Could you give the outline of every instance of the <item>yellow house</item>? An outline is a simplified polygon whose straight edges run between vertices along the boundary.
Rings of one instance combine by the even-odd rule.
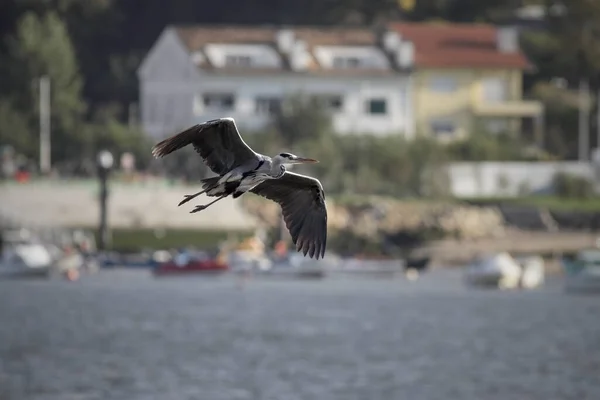
[[[417,132],[445,139],[459,138],[472,132],[527,132],[532,134],[538,144],[542,141],[543,106],[540,102],[524,100],[522,94],[522,75],[530,66],[518,45],[518,33],[512,28],[499,28],[488,25],[462,24],[430,24],[401,22],[391,24],[390,28],[399,34],[402,40],[411,41],[414,46],[414,69],[412,87],[413,110]]]

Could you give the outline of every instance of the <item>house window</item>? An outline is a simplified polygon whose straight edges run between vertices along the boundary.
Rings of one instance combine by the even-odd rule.
[[[342,69],[345,68],[356,68],[360,66],[360,59],[356,57],[335,57],[333,60],[333,67]]]
[[[228,67],[247,67],[251,66],[251,64],[252,60],[250,56],[244,55],[227,55],[225,59],[225,65]]]
[[[232,110],[235,105],[235,98],[233,94],[229,93],[205,93],[202,98],[204,107],[207,109],[223,111]]]
[[[378,115],[382,115],[387,113],[387,103],[385,99],[377,98],[373,99],[370,99],[367,103],[367,112],[370,114]]]
[[[456,128],[454,122],[450,120],[446,119],[438,119],[430,122],[430,126],[432,131],[436,136],[441,137],[454,135]]]
[[[256,112],[260,114],[268,114],[272,115],[277,113],[280,111],[282,103],[281,99],[276,97],[257,97],[256,99],[255,108]]]
[[[435,77],[430,80],[430,89],[435,92],[442,93],[452,93],[458,89],[458,82],[456,78],[450,77]]]
[[[340,111],[343,107],[343,100],[341,96],[331,96],[326,99],[326,103],[330,110],[335,111]]]
[[[502,78],[494,77],[492,78],[487,78],[483,79],[482,83],[483,91],[483,95],[484,101],[489,102],[502,102],[508,100],[508,84],[506,80]]]

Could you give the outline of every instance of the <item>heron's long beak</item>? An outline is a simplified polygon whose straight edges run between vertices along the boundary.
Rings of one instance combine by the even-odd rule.
[[[310,158],[306,158],[298,157],[293,160],[295,164],[313,163],[317,163],[320,161]]]

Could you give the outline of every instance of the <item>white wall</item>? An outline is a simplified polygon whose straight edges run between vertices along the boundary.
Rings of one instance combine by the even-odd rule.
[[[235,110],[231,112],[224,112],[235,119],[240,128],[251,129],[261,129],[269,120],[269,115],[260,115],[255,112],[255,96],[272,96],[281,97],[295,93],[342,95],[343,101],[342,110],[332,115],[335,130],[341,133],[375,133],[379,134],[396,133],[405,133],[409,136],[413,134],[412,117],[408,112],[406,102],[409,98],[407,94],[407,80],[402,77],[372,79],[368,81],[362,81],[351,77],[315,76],[288,73],[275,76],[234,77],[230,76],[207,76],[195,86],[196,94],[208,91],[234,92],[236,99]],[[387,115],[370,115],[365,112],[365,102],[371,97],[384,97],[387,101]],[[197,122],[223,116],[205,112],[194,115]]]
[[[192,109],[190,105],[193,101],[193,92],[191,88],[198,81],[200,74],[198,69],[191,59],[190,55],[180,41],[174,30],[166,29],[162,33],[142,64],[138,72],[140,88],[141,117],[142,127],[146,133],[155,138],[160,138],[183,127],[187,127],[193,119]]]
[[[557,172],[565,172],[589,178],[594,180],[594,172],[593,167],[590,163],[568,162],[464,162],[460,163],[452,163],[448,168],[452,195],[459,197],[511,197],[520,195],[520,188],[528,187],[532,193],[543,193],[552,191],[552,183],[554,176]]]

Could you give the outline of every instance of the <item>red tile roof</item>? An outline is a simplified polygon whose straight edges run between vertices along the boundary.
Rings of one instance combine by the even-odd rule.
[[[529,68],[530,64],[522,52],[510,53],[503,53],[498,50],[496,42],[496,28],[490,25],[468,24],[443,24],[409,23],[403,22],[399,23],[390,23],[389,28],[397,32],[405,39],[413,42],[415,51],[415,67],[442,68],[509,68],[524,69]]]

